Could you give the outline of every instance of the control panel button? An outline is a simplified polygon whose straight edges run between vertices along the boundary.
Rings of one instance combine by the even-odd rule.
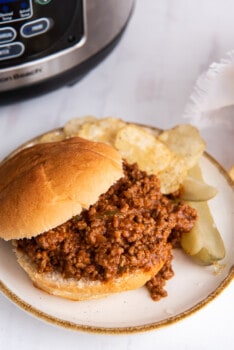
[[[0,28],[0,45],[4,43],[10,42],[14,40],[15,39],[17,34],[16,35],[16,30],[14,28],[10,27],[6,27],[4,28]]]
[[[50,21],[46,18],[40,18],[42,19],[37,19],[37,20],[25,23],[21,28],[20,32],[23,37],[30,37],[34,36],[39,35],[46,32],[50,27]]]
[[[37,3],[41,5],[46,5],[50,3],[52,1],[50,0],[36,0],[36,4]]]
[[[32,5],[32,0],[0,0],[0,23],[10,22],[17,21],[30,18],[33,14]]]
[[[5,60],[17,57],[23,54],[25,48],[23,44],[24,43],[19,42],[16,42],[5,45],[1,45],[0,48],[0,61],[3,60]]]

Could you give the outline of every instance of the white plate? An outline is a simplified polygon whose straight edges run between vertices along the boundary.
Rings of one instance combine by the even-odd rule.
[[[234,276],[234,237],[233,233],[234,221],[234,185],[228,175],[216,161],[206,153],[202,158],[200,164],[205,180],[218,188],[218,195],[209,202],[216,224],[222,235],[226,249],[226,258],[222,261],[223,269],[216,275],[213,267],[204,267],[197,265],[181,251],[174,251],[173,269],[176,275],[167,282],[166,289],[169,295],[158,302],[153,301],[144,287],[137,290],[118,294],[99,300],[80,302],[71,301],[48,295],[34,287],[25,273],[20,267],[17,262],[10,243],[0,240],[0,289],[10,300],[29,313],[45,321],[70,329],[104,333],[126,333],[146,331],[168,325],[184,318],[199,310],[218,295],[229,283]]]

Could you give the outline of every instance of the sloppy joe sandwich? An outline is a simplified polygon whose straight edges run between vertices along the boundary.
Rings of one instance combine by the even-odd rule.
[[[139,170],[136,164],[130,165],[122,160],[118,152],[110,146],[102,143],[88,141],[77,137],[57,142],[38,144],[23,150],[4,162],[0,168],[0,227],[1,237],[7,240],[13,240],[18,261],[33,281],[34,285],[52,294],[75,300],[83,300],[102,297],[111,293],[137,288],[146,284],[156,300],[162,292],[163,280],[172,276],[170,264],[172,258],[170,237],[191,229],[196,219],[196,211],[184,204],[175,203],[161,194],[158,178]]]
[[[181,238],[193,231],[198,219],[197,210],[180,199],[182,181],[186,178],[188,169],[193,167],[205,147],[202,140],[193,148],[194,156],[189,152],[181,156],[167,147],[168,133],[160,134],[161,138],[165,144],[146,129],[127,124],[122,121],[111,118],[98,122],[90,116],[88,120],[80,120],[74,123],[68,123],[61,132],[50,133],[38,139],[36,143],[17,152],[3,162],[0,168],[0,237],[6,240],[11,240],[19,263],[26,272],[35,286],[51,294],[73,300],[84,300],[100,298],[110,294],[136,289],[145,285],[154,301],[168,295],[164,288],[166,281],[174,275],[171,264],[173,258],[172,249],[181,245]],[[184,129],[179,128],[180,138],[187,137]]]

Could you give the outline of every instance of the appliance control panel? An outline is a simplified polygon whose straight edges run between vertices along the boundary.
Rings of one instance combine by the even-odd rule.
[[[78,43],[84,36],[84,17],[83,0],[0,0],[0,69],[31,61],[35,59],[42,58],[70,47]]]
[[[32,9],[32,1],[28,0],[24,0],[20,1],[16,0],[0,0],[0,22],[3,23],[15,21],[24,19],[29,18],[33,15]]]

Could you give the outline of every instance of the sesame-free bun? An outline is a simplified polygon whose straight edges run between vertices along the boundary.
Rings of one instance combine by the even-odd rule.
[[[122,292],[139,288],[145,285],[151,278],[157,274],[164,264],[166,262],[162,260],[147,270],[139,269],[131,273],[126,273],[117,278],[114,278],[105,282],[97,280],[93,281],[83,278],[79,280],[72,278],[64,279],[59,272],[38,273],[35,265],[31,261],[29,257],[24,253],[18,250],[15,251],[19,263],[26,272],[32,281],[34,286],[52,295],[58,296],[67,299],[78,301],[96,299],[102,298],[114,293]],[[166,259],[166,254],[163,258]]]
[[[87,141],[78,137],[62,141],[38,144],[24,149],[7,160],[0,167],[0,237],[6,240],[32,237],[49,230],[65,222],[74,216],[80,213],[83,208],[88,208],[97,201],[100,194],[105,193],[113,183],[123,176],[122,163],[121,157],[115,149],[108,145],[101,143]]]

